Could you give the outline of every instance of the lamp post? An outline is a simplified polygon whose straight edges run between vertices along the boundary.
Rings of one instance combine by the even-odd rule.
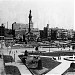
[[[49,53],[50,51],[50,38],[48,38],[49,42]]]
[[[14,52],[14,62],[15,60],[15,50]]]
[[[50,51],[50,41],[49,43],[49,53]]]

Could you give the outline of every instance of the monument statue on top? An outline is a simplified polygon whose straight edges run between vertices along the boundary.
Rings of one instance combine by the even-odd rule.
[[[29,17],[28,15],[29,21],[29,26],[27,34],[26,32],[27,40],[28,42],[32,40],[34,37],[33,38],[33,33],[31,31],[32,27],[33,29],[33,24],[32,20],[31,9],[29,12]]]
[[[30,27],[31,22],[32,24],[32,19],[31,10],[29,12],[29,34],[31,29]]]

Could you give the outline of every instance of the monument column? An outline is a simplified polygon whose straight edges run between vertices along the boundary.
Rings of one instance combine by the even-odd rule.
[[[31,29],[30,26],[30,25],[32,21],[31,9],[30,11],[29,14],[29,34]]]

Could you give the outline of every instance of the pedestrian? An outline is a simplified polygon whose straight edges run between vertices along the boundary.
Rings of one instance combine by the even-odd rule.
[[[35,50],[38,51],[38,46],[36,46]]]
[[[60,55],[60,59],[61,61],[61,57]]]
[[[15,60],[15,51],[14,53],[14,62]]]
[[[11,64],[12,62],[12,57],[11,59]]]
[[[17,49],[16,52],[17,54]]]
[[[28,56],[28,51],[26,50],[25,49],[24,56]]]
[[[58,59],[59,61],[59,57],[58,55]]]
[[[13,55],[13,50],[12,53]]]
[[[70,52],[70,47],[69,50]]]
[[[59,45],[58,48],[59,50]]]
[[[9,51],[9,56],[11,52],[12,51]]]
[[[11,50],[10,53],[11,55]]]

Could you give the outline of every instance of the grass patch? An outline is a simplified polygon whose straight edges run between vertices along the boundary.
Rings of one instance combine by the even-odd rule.
[[[50,58],[42,57],[41,56],[42,63],[42,67],[44,67],[48,69],[49,70],[43,73],[44,74],[45,74],[60,64],[60,62],[55,61]],[[35,69],[32,69],[28,68],[28,67],[24,62],[23,65],[24,63],[33,75],[35,74],[35,75],[39,75],[37,74],[36,74]],[[23,55],[19,55],[20,59],[22,60]],[[36,70],[38,70],[37,67]]]
[[[49,69],[50,70],[51,70],[60,64],[60,62],[55,61],[50,58],[42,57],[41,58],[43,67],[45,67]]]
[[[54,52],[43,52],[39,53],[35,52],[31,53],[33,52],[29,52],[30,55],[37,55],[50,56],[73,56],[71,55],[75,54],[75,52],[65,51],[56,51]]]
[[[5,66],[5,68],[6,74],[13,75],[21,75],[20,72],[16,66]]]
[[[12,56],[8,55],[3,55],[4,63],[14,62],[14,60]]]
[[[25,48],[23,46],[12,46],[12,49],[16,49]]]
[[[23,45],[16,45],[11,47],[13,48],[11,49],[16,49],[27,48],[35,48],[33,46],[29,46]]]

